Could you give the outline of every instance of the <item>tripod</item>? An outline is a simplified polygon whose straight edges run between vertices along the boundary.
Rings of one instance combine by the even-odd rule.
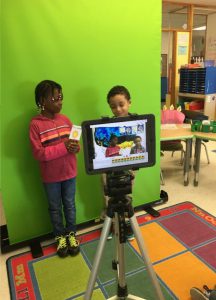
[[[146,265],[147,270],[153,285],[155,289],[156,299],[161,300],[165,300],[161,290],[155,273],[149,258],[147,254],[147,250],[142,236],[139,227],[136,217],[135,217],[133,208],[131,203],[132,201],[131,197],[124,195],[118,195],[110,199],[108,204],[107,213],[104,223],[101,235],[95,256],[91,273],[88,283],[86,292],[84,296],[84,300],[90,300],[92,295],[98,271],[105,245],[112,223],[112,219],[115,218],[116,251],[117,249],[117,260],[114,265],[117,270],[117,274],[118,286],[117,295],[113,297],[109,298],[109,300],[146,300],[134,295],[128,294],[127,286],[125,276],[124,249],[124,243],[126,242],[125,231],[125,213],[127,213],[136,239],[142,256]]]

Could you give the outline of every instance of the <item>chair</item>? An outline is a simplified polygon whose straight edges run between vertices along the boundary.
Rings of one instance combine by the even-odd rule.
[[[181,111],[172,109],[166,109],[161,111],[161,123],[164,124],[181,124],[184,122],[185,116]],[[174,152],[177,151],[181,151],[181,157],[180,164],[183,164],[183,160],[185,152],[183,146],[181,142],[181,140],[174,140],[172,141],[161,141],[161,156],[163,156],[163,152],[166,151],[171,151],[173,157]],[[160,174],[161,183],[162,185],[166,184],[164,182],[163,173],[161,169]]]
[[[160,175],[161,185],[165,185],[164,181],[163,174],[162,170],[160,170]]]
[[[208,116],[196,111],[190,110],[182,110],[182,112],[185,116],[185,123],[190,123],[197,120],[201,121],[206,120],[208,120]],[[201,141],[201,143],[204,147],[207,159],[208,164],[210,164],[210,158],[209,160],[208,150],[206,144],[209,141],[205,139]]]
[[[185,116],[182,112],[177,110],[171,109],[161,110],[161,123],[164,124],[181,124],[184,122]],[[162,152],[167,151],[171,151],[173,157],[174,152],[177,151],[181,151],[181,163],[183,162],[183,158],[184,152],[183,146],[181,142],[181,140],[175,140],[171,141],[162,141],[161,144],[161,150]]]

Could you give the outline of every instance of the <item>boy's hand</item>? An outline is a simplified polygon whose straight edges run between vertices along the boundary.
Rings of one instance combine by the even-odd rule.
[[[72,140],[70,139],[64,142],[68,152],[71,153],[76,153],[78,152],[80,147],[79,148],[79,144],[77,140]]]

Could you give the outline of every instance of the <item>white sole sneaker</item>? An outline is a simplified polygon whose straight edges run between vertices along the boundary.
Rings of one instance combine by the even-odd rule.
[[[206,297],[202,291],[195,287],[193,287],[192,289],[191,287],[190,293],[192,300],[207,300],[210,299]]]

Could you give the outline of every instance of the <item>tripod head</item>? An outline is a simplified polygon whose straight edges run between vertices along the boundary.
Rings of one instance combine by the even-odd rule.
[[[125,195],[133,193],[132,192],[132,181],[134,178],[134,176],[130,170],[126,170],[128,171],[110,172],[106,173],[107,175],[107,184],[104,189],[106,195],[115,199],[120,199],[124,198]]]
[[[107,213],[108,216],[112,218],[113,217],[115,212],[117,212],[119,216],[122,215],[123,217],[126,212],[130,218],[134,213],[132,205],[132,199],[129,194],[133,193],[132,192],[132,181],[134,177],[134,176],[131,170],[127,171],[111,172],[107,173],[107,183],[105,187],[104,188],[105,194],[109,196],[110,198],[108,202]]]

